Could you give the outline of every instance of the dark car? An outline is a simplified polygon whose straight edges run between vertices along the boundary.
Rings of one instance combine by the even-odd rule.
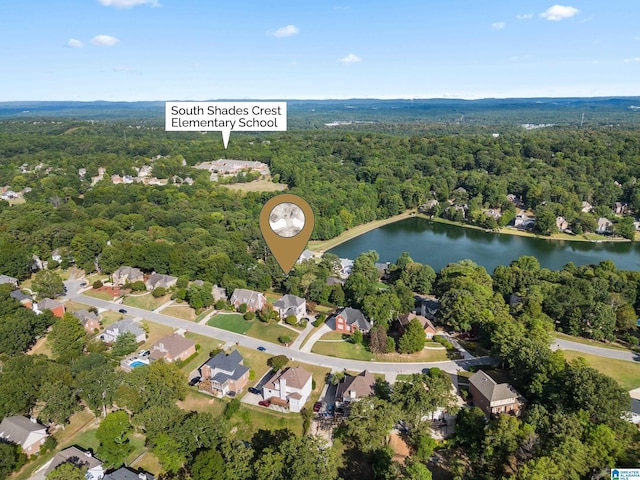
[[[87,282],[82,282],[81,281],[80,286],[83,287],[87,286]]]
[[[194,386],[198,384],[200,382],[201,378],[201,377],[197,376],[199,377],[195,377],[190,380],[189,383],[190,386]]]
[[[227,394],[229,397],[233,397],[232,398],[236,396],[236,392],[234,391],[228,391]]]
[[[329,404],[327,408],[327,410],[329,414],[333,414],[334,412],[334,406],[333,404]]]
[[[257,350],[263,352],[267,351],[265,350],[267,349],[263,346],[259,346],[258,348],[257,346]]]
[[[117,311],[122,314],[126,314],[127,312],[128,311],[122,308]]]
[[[270,407],[271,402],[268,400],[263,400],[258,402],[258,405],[266,407]]]
[[[248,390],[250,393],[258,395],[261,393],[260,390],[254,387],[250,387]]]
[[[320,402],[316,402],[314,405],[313,409],[314,413],[318,413],[320,410],[322,406],[322,403]]]

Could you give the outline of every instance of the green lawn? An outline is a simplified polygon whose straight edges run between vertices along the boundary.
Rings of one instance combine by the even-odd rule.
[[[376,355],[375,357],[376,361],[385,362],[407,363],[422,362],[432,362],[445,361],[449,360],[446,350],[423,349],[422,351],[414,354],[402,354],[396,353]]]
[[[302,435],[302,419],[299,413],[280,413],[264,407],[242,404],[240,409],[232,418],[230,422],[231,427],[237,427],[236,438],[249,441],[256,432],[261,429],[272,431],[278,429],[290,429],[297,435]]]
[[[299,334],[294,331],[289,329],[272,323],[265,323],[258,320],[253,320],[251,325],[246,334],[251,337],[261,339],[273,343],[279,343],[278,338],[281,336],[286,336],[290,337],[292,341],[296,339]]]
[[[96,298],[108,301],[112,301],[113,297],[108,293],[103,291],[98,291],[91,289],[83,293],[85,295]]]
[[[571,360],[580,357],[584,358],[587,363],[587,365],[614,379],[626,390],[631,390],[640,387],[640,363],[606,358],[569,350],[564,350],[564,355],[567,360]]]
[[[211,326],[237,333],[244,334],[248,331],[251,326],[251,322],[244,320],[241,314],[235,313],[221,313],[211,318],[207,323]]]
[[[223,344],[221,341],[211,338],[189,332],[185,333],[185,337],[194,340],[200,347],[195,358],[190,361],[181,368],[186,374],[203,364],[209,357],[209,353],[213,350],[220,348]]]
[[[373,354],[365,349],[365,347],[361,345],[355,345],[346,341],[340,342],[326,342],[318,341],[313,345],[312,350],[313,353],[335,357],[348,359],[369,361],[373,358]]]
[[[582,337],[573,336],[558,332],[555,333],[556,338],[574,342],[587,345],[618,350],[629,350],[623,346],[615,344],[611,344],[597,341],[589,339]]]
[[[319,340],[319,341],[328,340],[344,340],[343,336],[348,337],[348,336],[341,332],[333,331],[332,331],[325,333]]]
[[[194,321],[196,319],[196,315],[195,310],[185,303],[184,305],[177,306],[173,305],[163,309],[162,313],[182,319],[190,321]]]
[[[124,298],[123,304],[138,308],[149,310],[154,310],[170,300],[170,295],[166,295],[158,298],[153,297],[151,293],[144,295],[140,296],[128,295]]]

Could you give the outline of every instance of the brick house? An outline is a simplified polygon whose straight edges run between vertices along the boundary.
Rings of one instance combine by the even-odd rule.
[[[431,321],[424,316],[413,313],[406,313],[398,316],[399,331],[400,330],[402,334],[411,321],[411,320],[416,319],[421,323],[427,339],[432,339],[434,335],[436,335],[437,331]]]
[[[344,332],[350,334],[357,330],[367,333],[371,330],[372,324],[365,316],[362,311],[350,307],[346,307],[339,310],[327,320],[327,324],[336,331]]]
[[[241,354],[236,349],[228,354],[221,352],[207,360],[198,370],[202,379],[199,385],[199,389],[217,396],[223,396],[230,392],[242,392],[248,382],[250,369],[242,364],[244,360]]]
[[[127,283],[133,283],[137,281],[143,281],[144,277],[143,273],[140,269],[132,267],[126,266],[122,266],[112,273],[112,281],[114,285],[123,285]]]
[[[162,359],[168,362],[173,362],[177,360],[185,360],[196,353],[195,342],[176,333],[164,337],[150,347],[149,359],[153,361]]]
[[[261,310],[266,304],[266,297],[262,293],[249,290],[236,288],[233,293],[230,299],[230,303],[237,309],[244,303],[247,307],[247,311],[255,312]]]
[[[503,413],[519,416],[524,408],[526,400],[508,383],[497,384],[489,375],[480,370],[469,378],[469,386],[470,392],[474,405],[478,407],[489,417]]]
[[[63,303],[53,299],[45,298],[33,306],[35,307],[32,309],[37,313],[41,313],[47,309],[51,311],[55,317],[61,318],[65,315],[65,308]]]
[[[282,297],[273,303],[273,307],[278,313],[281,319],[285,319],[288,315],[294,315],[299,321],[306,313],[306,300],[291,294],[287,294]]]

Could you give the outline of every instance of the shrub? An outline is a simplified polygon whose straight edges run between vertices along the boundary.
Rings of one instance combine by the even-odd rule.
[[[298,325],[303,328],[306,328],[308,321],[305,317],[298,322]]]
[[[197,343],[195,345],[195,350],[198,351],[201,349],[201,345]]]
[[[287,364],[289,360],[287,356],[283,355],[277,355],[279,356],[275,356],[268,359],[267,364],[276,371],[280,370],[281,369]]]
[[[297,318],[295,315],[289,315],[285,318],[285,322],[289,325],[295,325],[298,323],[298,319]]]
[[[256,374],[254,370],[252,369],[250,369],[249,374],[249,379],[250,381],[255,380],[256,376]]]
[[[283,336],[278,337],[279,342],[283,344],[288,344],[291,342],[291,338],[290,337],[286,335],[281,335]]]
[[[255,314],[254,312],[248,311],[245,314],[244,312],[243,318],[248,321],[250,321],[254,319],[256,315]]]
[[[98,289],[102,287],[103,286],[103,282],[100,280],[95,280],[92,285],[93,289]]]
[[[228,305],[226,301],[222,299],[219,299],[215,304],[215,309],[218,310],[222,310],[226,309],[227,305]]]
[[[146,286],[144,282],[142,281],[137,281],[126,285],[133,291],[144,291],[146,290]]]
[[[356,329],[351,336],[349,340],[352,344],[362,344],[363,340],[363,334],[360,330]]]
[[[240,402],[239,398],[233,398],[226,406],[224,412],[224,417],[228,419],[229,419],[239,410],[240,406]]]
[[[57,268],[60,265],[58,261],[54,260],[50,260],[47,264],[47,268],[53,270]]]
[[[244,314],[247,310],[247,305],[244,303],[243,303],[239,305],[238,310],[239,312]]]
[[[152,291],[152,295],[154,298],[158,298],[164,296],[166,293],[166,289],[162,287],[157,287]]]
[[[211,350],[209,353],[209,357],[213,357],[218,354],[224,351],[220,348],[218,348]]]

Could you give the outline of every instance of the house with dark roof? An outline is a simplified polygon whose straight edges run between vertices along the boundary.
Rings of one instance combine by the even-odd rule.
[[[248,382],[250,369],[243,365],[244,360],[241,354],[236,350],[228,354],[221,352],[207,360],[198,370],[201,377],[201,381],[199,385],[199,390],[221,397],[230,392],[242,392]]]
[[[129,317],[124,319],[120,320],[105,328],[104,332],[100,335],[100,339],[107,343],[112,343],[117,339],[119,335],[126,333],[130,333],[134,334],[137,344],[146,341],[146,333],[139,324]]]
[[[15,290],[10,293],[10,297],[11,297],[19,301],[23,306],[27,308],[32,309],[33,305],[33,300],[31,296],[22,292],[23,291],[17,290]]]
[[[83,309],[82,310],[74,311],[73,314],[75,316],[79,319],[85,330],[89,333],[94,333],[95,330],[99,330],[101,325],[100,324],[99,317],[93,312]]]
[[[185,360],[196,353],[195,343],[192,339],[188,339],[183,336],[176,333],[163,337],[150,348],[149,360],[154,361],[162,359],[168,362],[173,362],[179,360]]]
[[[29,456],[37,454],[48,436],[46,427],[38,423],[35,418],[30,419],[23,416],[10,416],[4,418],[0,424],[0,438],[1,440],[19,445],[24,453]]]
[[[244,303],[247,307],[247,311],[255,312],[261,310],[266,304],[266,298],[263,293],[245,289],[236,288],[233,293],[230,299],[230,303],[237,309]]]
[[[376,379],[368,370],[365,370],[356,376],[346,375],[337,387],[336,398],[337,407],[341,403],[348,403],[353,401],[357,401],[363,398],[373,395]]]
[[[437,330],[429,319],[424,316],[415,314],[416,313],[410,312],[412,313],[402,314],[398,316],[398,323],[400,332],[403,333],[409,324],[413,319],[417,319],[420,323],[425,333],[426,339],[432,339],[435,334],[436,336]]]
[[[526,401],[511,385],[507,383],[497,384],[491,377],[481,370],[479,370],[469,378],[469,386],[470,392],[474,405],[482,409],[487,417],[495,416],[502,413],[506,413],[519,416],[524,408]]]
[[[368,333],[371,329],[372,325],[370,321],[365,317],[364,313],[360,310],[349,307],[344,307],[336,312],[327,320],[327,324],[336,331],[339,331],[351,334],[356,330],[360,330],[364,333]]]
[[[146,280],[145,284],[148,290],[153,290],[156,288],[163,288],[168,289],[174,287],[177,283],[178,278],[170,275],[154,273]]]
[[[306,313],[306,300],[291,294],[287,294],[282,297],[273,303],[273,307],[278,313],[281,319],[285,319],[288,315],[294,315],[299,321]]]
[[[112,281],[114,285],[123,285],[127,283],[132,283],[138,281],[143,281],[144,277],[143,272],[139,269],[134,267],[126,266],[122,266],[112,273]]]
[[[98,480],[103,479],[104,473],[103,462],[92,456],[91,452],[82,450],[74,446],[72,446],[61,451],[53,458],[46,469],[45,476],[47,476],[56,468],[62,464],[66,463],[70,463],[79,468],[86,468],[85,478],[88,480]]]
[[[52,312],[55,317],[62,318],[65,312],[65,307],[63,303],[59,301],[48,298],[45,298],[36,304],[35,303],[33,310],[39,314],[48,309]]]
[[[263,387],[263,395],[264,399],[269,400],[274,404],[288,408],[293,412],[300,412],[312,391],[312,374],[299,366],[297,367],[289,367],[282,371],[275,374]]]
[[[155,477],[149,473],[144,472],[140,471],[136,472],[128,467],[122,467],[114,471],[107,473],[103,478],[103,480],[155,480]]]

